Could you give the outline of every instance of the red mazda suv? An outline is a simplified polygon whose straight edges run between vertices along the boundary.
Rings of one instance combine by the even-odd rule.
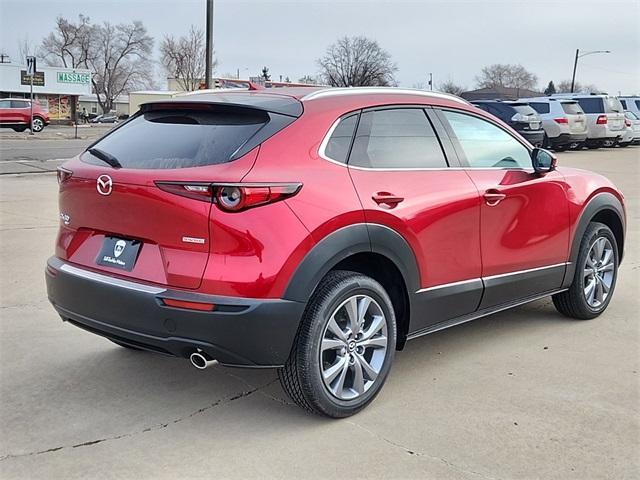
[[[281,384],[294,401],[307,410],[333,417],[346,417],[365,407],[379,392],[389,372],[396,351],[411,339],[551,295],[560,313],[581,320],[600,315],[611,301],[623,252],[626,220],[622,194],[604,177],[581,170],[557,167],[554,155],[533,147],[506,124],[459,98],[444,94],[394,88],[359,88],[337,89],[285,88],[276,90],[204,92],[143,104],[139,112],[104,136],[58,170],[60,223],[55,255],[47,261],[46,278],[49,299],[63,320],[129,348],[188,358],[199,369],[217,363],[229,366],[278,368]]]
[[[15,131],[22,132],[29,128],[31,120],[31,101],[26,99],[0,99],[0,128],[11,128]],[[33,104],[33,119],[32,130],[37,133],[43,130],[45,126],[49,125],[49,114],[41,107],[39,103],[34,101]]]

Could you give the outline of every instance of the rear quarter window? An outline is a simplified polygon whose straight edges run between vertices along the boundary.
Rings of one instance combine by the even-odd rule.
[[[613,112],[616,113],[622,113],[624,109],[621,104],[618,98],[614,97],[606,97],[604,103],[606,107],[606,112],[609,113]]]
[[[590,114],[603,113],[605,112],[602,98],[596,97],[591,98],[582,98],[576,99],[585,113]]]
[[[345,118],[341,119],[329,138],[324,149],[324,156],[332,160],[342,163],[346,163],[354,132],[357,124],[358,114],[354,114]]]
[[[541,114],[545,114],[550,113],[550,106],[548,103],[544,102],[532,102],[528,104],[538,113]]]
[[[93,145],[113,156],[119,161],[123,168],[146,169],[169,169],[204,166],[229,162],[235,152],[263,127],[269,120],[269,115],[265,112],[254,110],[244,111],[226,111],[160,110],[140,114]],[[103,164],[86,151],[81,159],[93,164]]]

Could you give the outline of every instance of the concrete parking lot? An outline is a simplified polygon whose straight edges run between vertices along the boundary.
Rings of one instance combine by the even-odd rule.
[[[560,153],[559,164],[599,171],[613,180],[625,193],[628,211],[627,248],[613,301],[604,315],[592,321],[574,321],[559,316],[548,299],[412,341],[398,355],[384,390],[370,407],[352,418],[338,421],[310,416],[291,403],[278,385],[275,372],[217,368],[197,372],[187,361],[123,349],[103,339],[62,323],[46,300],[43,268],[52,251],[58,220],[55,174],[0,176],[0,372],[1,394],[0,430],[0,477],[4,479],[172,478],[324,478],[561,479],[640,478],[640,299],[638,287],[640,276],[640,147]]]

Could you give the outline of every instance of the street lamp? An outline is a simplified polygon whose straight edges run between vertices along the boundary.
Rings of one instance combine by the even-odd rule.
[[[588,51],[590,52],[580,53],[579,49],[576,49],[576,53],[575,58],[572,78],[571,87],[571,93],[575,92],[574,91],[575,79],[578,59],[585,56],[595,54],[601,54],[599,53],[608,54],[612,52],[608,50]]]

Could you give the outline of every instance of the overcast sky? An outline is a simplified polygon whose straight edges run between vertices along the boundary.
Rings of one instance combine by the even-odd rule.
[[[560,81],[571,78],[575,51],[612,50],[611,54],[590,55],[579,60],[577,79],[580,83],[594,84],[611,93],[640,93],[640,0],[590,1],[585,0],[525,1],[333,1],[215,0],[215,47],[218,63],[215,75],[239,71],[242,78],[257,74],[264,64],[268,66],[274,80],[288,76],[293,81],[304,75],[317,73],[316,60],[337,37],[345,35],[364,35],[378,41],[391,55],[398,67],[396,78],[404,88],[426,83],[430,71],[436,84],[449,79],[470,88],[475,86],[474,78],[483,66],[494,63],[519,63],[536,74],[542,88],[549,80]],[[39,44],[43,35],[51,30],[58,14],[74,20],[81,13],[90,16],[93,22],[109,21],[115,23],[141,19],[158,45],[164,34],[182,35],[194,24],[205,28],[205,0],[0,0],[0,48],[16,55],[18,40],[26,36],[31,43]]]

